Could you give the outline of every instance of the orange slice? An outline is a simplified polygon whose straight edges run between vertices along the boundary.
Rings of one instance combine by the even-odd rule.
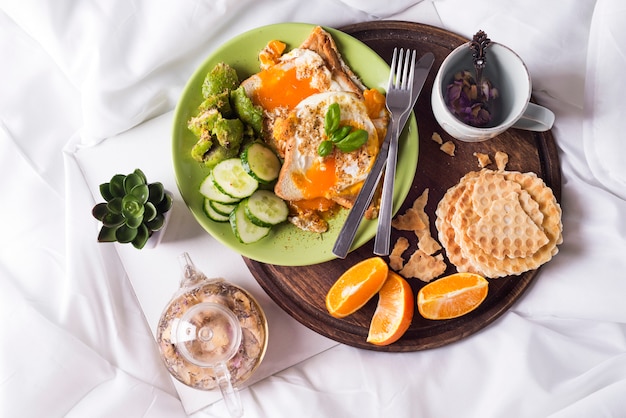
[[[378,257],[373,257],[364,260],[356,264],[343,273],[330,289],[326,296],[326,307],[331,316],[341,318],[351,314],[359,309],[367,303],[382,287],[389,271],[388,266],[382,258]]]
[[[371,322],[367,339],[367,342],[377,345],[388,345],[398,340],[408,329],[412,321],[415,306],[413,293],[411,288],[407,281],[401,276],[390,270],[388,276],[383,286],[379,292],[379,297],[378,304]]]
[[[418,291],[417,302],[418,310],[423,317],[429,319],[449,319],[458,317],[466,314],[477,308],[486,298],[488,291],[488,281],[483,277],[479,275],[471,273],[457,273],[442,278],[428,284]]]

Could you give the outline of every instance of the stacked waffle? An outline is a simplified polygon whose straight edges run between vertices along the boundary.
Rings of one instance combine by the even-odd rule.
[[[519,274],[537,268],[552,258],[558,251],[557,245],[562,242],[561,209],[552,191],[536,174],[484,169],[466,174],[457,184],[448,190],[438,205],[436,224],[440,241],[445,249],[449,260],[461,272],[470,272],[493,278]]]

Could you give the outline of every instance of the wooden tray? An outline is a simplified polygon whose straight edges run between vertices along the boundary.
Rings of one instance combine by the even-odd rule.
[[[556,146],[551,132],[535,133],[513,129],[489,141],[478,143],[467,143],[455,140],[456,154],[453,158],[439,150],[439,145],[430,139],[433,132],[438,132],[445,141],[451,139],[438,125],[431,110],[430,99],[435,74],[448,53],[468,39],[435,27],[415,23],[395,21],[379,21],[348,26],[341,29],[369,46],[390,63],[394,46],[416,49],[418,57],[429,51],[435,54],[436,60],[415,107],[419,134],[419,160],[412,188],[399,213],[403,213],[425,189],[429,187],[429,197],[426,211],[430,218],[431,232],[436,239],[437,233],[434,223],[436,206],[448,188],[456,184],[463,175],[478,168],[475,152],[486,153],[493,157],[495,151],[505,151],[509,156],[508,170],[537,173],[553,190],[556,197],[560,201],[561,176]],[[381,351],[414,351],[438,347],[454,342],[475,333],[494,321],[520,297],[536,277],[537,269],[518,276],[490,280],[489,296],[476,310],[460,318],[441,321],[426,320],[416,311],[411,327],[402,338],[389,346],[377,347],[366,342],[369,326],[378,298],[374,298],[359,311],[343,319],[332,318],[327,312],[325,306],[325,295],[334,282],[347,268],[364,259],[373,256],[373,239],[359,249],[350,253],[348,257],[310,266],[290,267],[263,264],[244,257],[246,264],[260,285],[280,307],[297,320],[311,329],[336,341],[360,348]],[[402,234],[412,243],[408,253],[416,249],[416,235],[392,229],[392,244]],[[409,279],[415,295],[424,283],[417,279]],[[450,262],[446,274],[457,272]]]

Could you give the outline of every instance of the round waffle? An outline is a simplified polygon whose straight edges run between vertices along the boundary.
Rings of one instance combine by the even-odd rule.
[[[476,172],[470,172],[461,179],[458,184],[449,189],[437,207],[435,222],[441,242],[451,263],[460,271],[472,272],[493,278],[520,274],[526,271],[535,269],[551,259],[558,251],[557,245],[562,242],[561,209],[552,191],[535,173],[483,170]]]

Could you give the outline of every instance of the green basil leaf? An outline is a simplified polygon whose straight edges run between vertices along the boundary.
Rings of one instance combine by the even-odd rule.
[[[333,149],[334,146],[332,142],[328,140],[324,141],[322,141],[318,147],[318,154],[323,157],[328,155],[332,153]]]
[[[340,108],[338,103],[332,103],[328,108],[325,117],[324,126],[326,135],[329,136],[339,127],[340,119]]]
[[[342,140],[349,134],[353,127],[349,126],[343,126],[341,127],[340,127],[331,134],[329,138],[331,142],[336,143]]]
[[[366,143],[369,135],[368,132],[362,129],[353,131],[349,134],[342,140],[335,144],[342,152],[351,152],[356,150]]]

